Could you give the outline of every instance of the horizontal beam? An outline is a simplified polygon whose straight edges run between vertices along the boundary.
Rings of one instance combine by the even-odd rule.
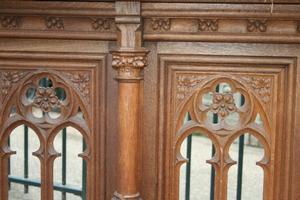
[[[9,176],[9,182],[19,184],[25,185],[25,184],[29,186],[37,187],[41,187],[41,182],[38,180],[25,178],[13,176]],[[55,183],[53,188],[55,189],[53,190],[64,192],[71,193],[75,195],[80,196],[82,195],[82,190],[73,186],[67,185],[63,185]]]

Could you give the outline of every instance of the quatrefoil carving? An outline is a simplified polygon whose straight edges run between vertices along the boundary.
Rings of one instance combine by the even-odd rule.
[[[200,124],[204,124],[210,129],[216,132],[221,135],[228,135],[231,131],[236,130],[244,126],[249,122],[250,122],[251,114],[253,111],[253,101],[252,97],[248,94],[246,89],[238,83],[230,79],[224,78],[219,79],[215,79],[202,87],[204,88],[197,92],[194,101],[194,108],[195,116],[197,120]]]
[[[58,123],[62,120],[66,119],[72,115],[72,111],[75,99],[71,92],[70,88],[65,84],[65,82],[56,76],[51,74],[45,73],[38,76],[33,76],[31,79],[27,80],[22,88],[20,88],[20,100],[19,107],[22,114],[24,116],[31,121],[41,124],[54,124]]]

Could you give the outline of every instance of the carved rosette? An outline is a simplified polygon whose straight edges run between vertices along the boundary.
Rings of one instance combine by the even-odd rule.
[[[142,79],[142,72],[143,68],[147,66],[147,55],[148,51],[143,49],[144,50],[136,51],[118,51],[112,52],[113,57],[112,62],[112,67],[117,71],[117,75],[116,79],[121,80],[138,80]]]
[[[113,19],[109,18],[94,18],[96,19],[92,19],[92,26],[93,30],[98,31],[110,31],[111,29],[111,25],[114,21]]]

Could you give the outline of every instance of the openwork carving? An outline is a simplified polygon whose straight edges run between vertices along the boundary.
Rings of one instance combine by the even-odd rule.
[[[266,19],[262,20],[256,19],[248,19],[247,22],[247,31],[250,32],[266,32],[267,30],[267,21]]]
[[[97,30],[104,31],[109,31],[111,28],[111,24],[113,20],[114,19],[106,18],[97,18],[95,19],[91,19],[93,20],[92,25],[92,27],[93,29],[99,31]]]
[[[177,98],[180,102],[181,101],[197,87],[207,76],[189,75],[190,74],[181,75],[183,74],[179,75],[178,75],[176,79],[177,79]]]
[[[218,19],[199,19],[198,24],[198,29],[199,31],[210,32],[214,32],[218,31],[218,27],[219,27],[218,23],[219,23]]]
[[[45,128],[49,128],[54,124],[58,124],[71,117],[77,115],[79,108],[75,107],[81,105],[81,111],[84,105],[77,95],[76,87],[83,89],[86,87],[81,85],[87,80],[85,75],[84,78],[83,83],[79,82],[78,85],[72,87],[69,83],[65,81],[64,73],[59,73],[55,71],[47,72],[34,73],[30,75],[29,73],[14,71],[16,72],[4,72],[0,73],[3,84],[1,92],[4,94],[10,92],[11,89],[16,83],[19,87],[12,91],[11,98],[12,102],[8,102],[9,105],[5,106],[6,112],[10,112],[10,104],[13,103],[20,116],[29,121],[33,122],[38,126]],[[74,80],[81,80],[81,76],[74,75]],[[85,120],[90,118],[84,109]],[[19,84],[21,80],[23,83]]]
[[[151,20],[152,28],[153,30],[158,31],[166,31],[170,30],[171,26],[171,19],[169,18],[152,18]]]
[[[64,29],[64,25],[63,18],[59,17],[46,17],[45,20],[45,24],[47,28],[47,29],[62,30]]]
[[[1,27],[9,29],[17,28],[21,26],[21,17],[19,16],[2,16],[1,18],[0,16],[1,23]]]
[[[112,66],[117,70],[118,74],[117,79],[141,79],[141,72],[143,68],[147,66],[147,56],[146,58],[147,51],[143,51],[139,52],[113,52],[113,55]]]
[[[251,96],[247,92],[245,88],[241,85],[228,79],[223,79],[217,80],[217,79],[205,85],[202,90],[198,91],[195,97],[193,110],[195,111],[195,115],[200,124],[205,124],[210,129],[221,135],[226,135],[231,131],[237,129],[242,126],[249,122],[253,107],[252,106],[253,100]],[[218,116],[218,123],[212,123],[212,117],[214,114]],[[243,98],[245,102],[239,102],[237,98]]]
[[[249,76],[245,76],[247,77],[242,77],[243,80],[251,86],[254,91],[258,94],[264,103],[268,103],[270,101],[271,97],[271,93],[272,79],[268,77],[263,77],[255,76],[251,77]]]
[[[1,103],[4,99],[9,93],[9,92],[15,84],[16,84],[27,74],[26,72],[18,71],[0,71],[0,86],[1,92],[0,101]]]

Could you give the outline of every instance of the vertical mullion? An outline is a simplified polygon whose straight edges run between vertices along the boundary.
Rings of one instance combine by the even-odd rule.
[[[190,189],[191,173],[191,155],[192,151],[191,153],[192,145],[192,135],[189,135],[187,139],[187,156],[186,154],[188,161],[186,167],[186,181],[185,196],[186,196],[185,199],[188,200],[190,199]]]
[[[242,194],[242,185],[243,169],[243,165],[244,149],[244,135],[241,135],[239,138],[239,144],[238,161],[238,167],[237,184],[237,200],[241,200]]]
[[[66,185],[67,181],[66,169],[67,163],[66,161],[67,157],[67,128],[64,128],[62,131],[62,185]],[[66,200],[66,192],[64,191],[62,191],[62,200]]]
[[[237,181],[237,200],[241,200],[242,196],[242,185],[243,171],[243,167],[244,149],[244,144],[245,136],[244,134],[239,137],[239,143],[238,160],[238,164]],[[244,97],[242,95],[241,97],[241,105],[243,105],[245,101]]]
[[[24,177],[25,179],[29,177],[29,149],[28,132],[28,126],[24,125]],[[29,186],[26,184],[24,184],[24,193],[28,193],[29,189]]]
[[[211,178],[210,183],[211,181],[210,186],[210,200],[214,200],[215,190],[214,191],[215,187],[215,170],[213,166],[211,166]],[[218,122],[218,116],[217,114],[213,114],[213,124],[219,123]],[[213,144],[212,146],[212,156],[214,156],[215,152],[215,148]],[[220,85],[217,85],[216,90],[216,92],[219,92],[220,90]]]
[[[86,162],[83,158],[82,163],[82,200],[86,200],[87,182],[86,184],[87,170]],[[86,144],[84,140],[84,137],[82,143],[83,145],[82,146],[83,150],[82,148],[83,152],[84,152],[86,148]]]
[[[11,160],[9,155],[8,162],[8,175],[12,174],[11,173]],[[10,135],[8,138],[8,146],[10,147],[11,142],[10,141]],[[9,191],[11,187],[11,183],[8,178]]]

